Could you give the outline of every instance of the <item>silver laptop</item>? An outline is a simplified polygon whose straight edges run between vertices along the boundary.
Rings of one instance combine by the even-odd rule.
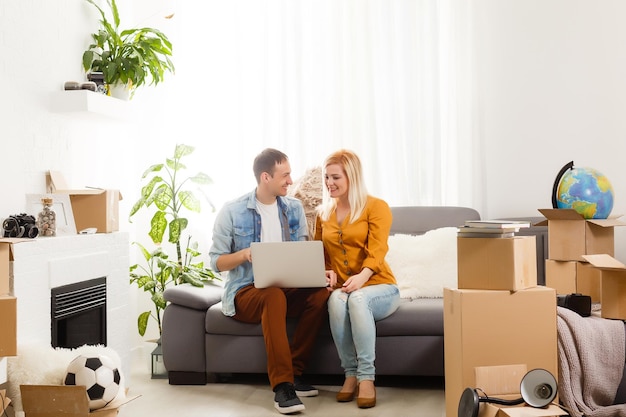
[[[283,288],[293,288],[326,287],[326,283],[323,245],[321,241],[289,241],[285,242],[253,242],[251,246],[252,264],[255,288],[265,288],[273,286]]]

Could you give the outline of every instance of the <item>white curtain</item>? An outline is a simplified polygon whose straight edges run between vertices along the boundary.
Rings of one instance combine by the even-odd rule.
[[[391,205],[477,205],[474,196],[480,171],[473,163],[479,151],[474,131],[470,10],[466,0],[186,0],[175,2],[173,41],[177,71],[169,90],[171,98],[166,105],[172,118],[164,123],[169,140],[196,145],[207,163],[203,169],[215,180],[214,201],[218,204],[252,189],[255,184],[251,167],[253,157],[265,147],[276,147],[290,156],[294,180],[308,168],[320,164],[326,155],[340,148],[348,148],[357,152],[363,161],[369,192],[384,199]]]

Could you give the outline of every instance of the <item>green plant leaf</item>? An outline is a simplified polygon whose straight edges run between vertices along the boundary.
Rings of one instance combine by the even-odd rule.
[[[144,171],[141,177],[142,179],[147,177],[150,173],[157,172],[158,172],[163,168],[163,164],[156,164],[149,167],[149,168]]]
[[[172,201],[173,195],[171,187],[166,183],[160,185],[154,192],[153,197],[155,205],[157,206],[159,210],[163,211],[167,210],[167,209]]]
[[[212,179],[207,175],[201,172],[197,174],[196,175],[189,178],[192,182],[199,184],[207,185],[213,183]]]
[[[191,191],[181,191],[178,195],[179,200],[183,206],[190,211],[199,213],[201,210],[201,204],[200,202]]]
[[[185,218],[178,218],[171,221],[169,225],[169,235],[168,242],[173,243],[179,242],[183,230],[185,230],[188,224],[188,220]]]
[[[174,156],[175,159],[180,159],[185,156],[190,155],[195,149],[195,147],[183,144],[178,144],[175,149]]]
[[[148,234],[156,245],[162,242],[165,231],[167,225],[167,221],[165,212],[161,211],[157,211],[152,218],[151,222],[151,226],[150,230]]]
[[[147,328],[149,317],[150,319],[150,311],[147,311],[140,314],[137,321],[139,334],[144,337]]]

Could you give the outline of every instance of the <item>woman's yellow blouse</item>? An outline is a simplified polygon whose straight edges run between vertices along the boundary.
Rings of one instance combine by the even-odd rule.
[[[315,240],[323,240],[326,265],[326,270],[333,269],[338,275],[338,288],[351,276],[356,274],[366,267],[372,270],[374,274],[363,286],[378,284],[395,284],[396,280],[385,258],[388,251],[388,238],[392,222],[392,213],[387,203],[383,200],[369,196],[365,207],[360,217],[355,222],[351,223],[349,213],[340,226],[337,221],[336,212],[332,213],[327,221],[323,221],[318,215],[316,221]]]

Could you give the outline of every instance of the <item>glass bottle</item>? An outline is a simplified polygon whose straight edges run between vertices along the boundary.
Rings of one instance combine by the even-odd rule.
[[[56,236],[56,214],[53,208],[53,198],[42,198],[41,200],[43,207],[39,213],[37,219],[37,226],[39,231],[39,235],[48,237],[51,236]]]

